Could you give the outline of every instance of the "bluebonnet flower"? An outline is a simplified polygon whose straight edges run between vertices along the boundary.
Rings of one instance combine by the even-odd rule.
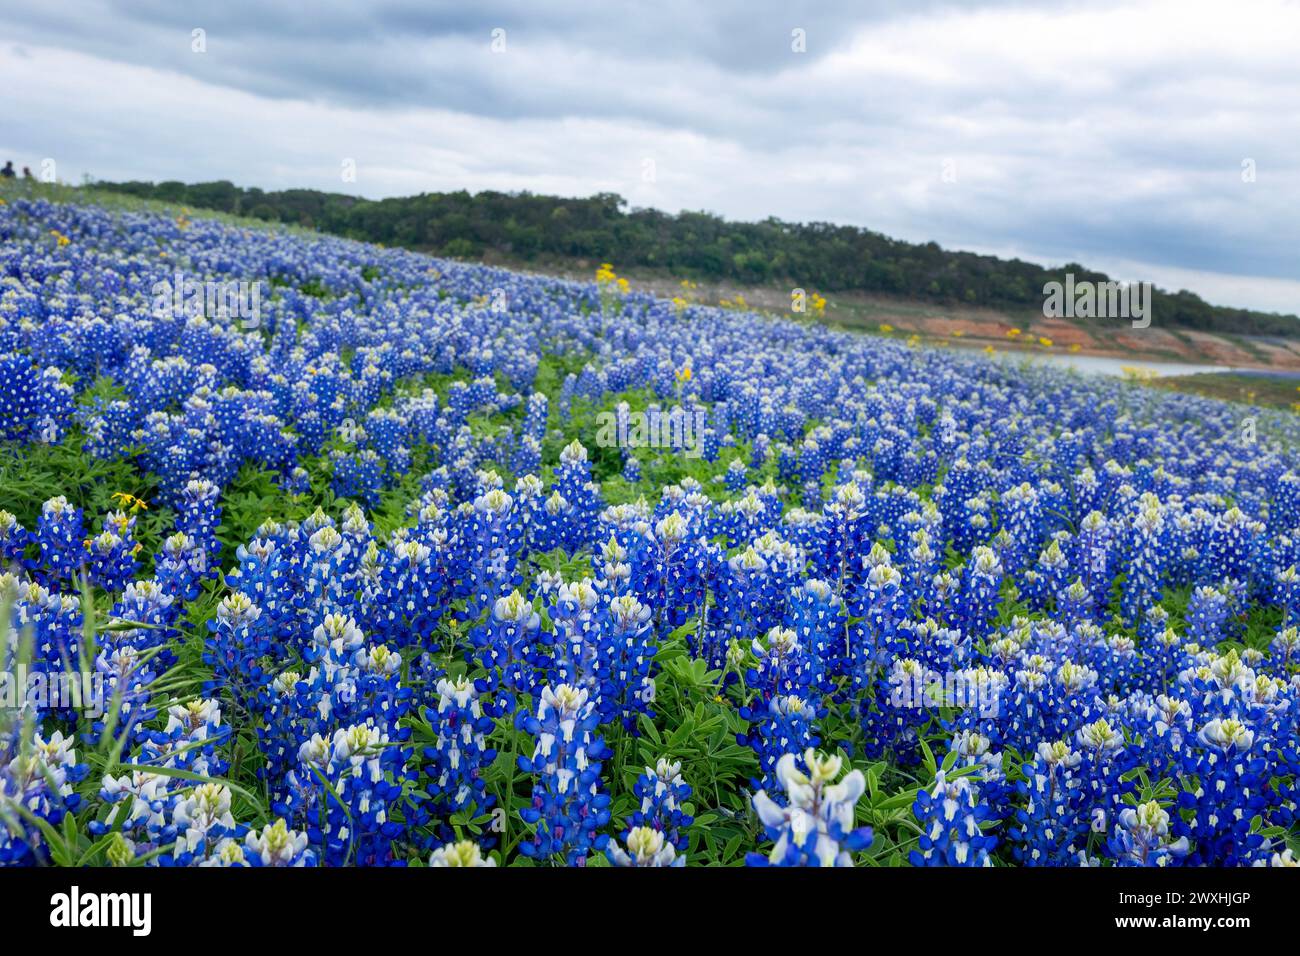
[[[1262,752],[1256,749],[1256,732],[1236,717],[1221,718],[1215,717],[1198,730],[1196,740],[1203,746],[1186,749],[1182,770],[1199,784],[1195,791],[1183,790],[1179,795],[1178,808],[1191,814],[1190,821],[1179,820],[1178,832],[1191,838],[1195,843],[1188,858],[1188,864],[1228,866],[1252,862],[1254,854],[1264,849],[1262,837],[1253,832],[1250,821],[1265,807],[1264,796],[1267,787],[1268,765]]]
[[[173,825],[176,829],[176,840],[173,851],[173,864],[179,866],[203,865],[211,861],[226,862],[243,861],[243,854],[236,841],[244,835],[245,829],[235,822],[231,812],[232,796],[229,787],[215,783],[202,783],[176,801],[171,814]],[[229,849],[231,842],[236,846],[234,850]]]
[[[591,479],[591,466],[585,449],[576,439],[563,449],[556,474],[555,491],[568,506],[558,544],[571,554],[593,540],[598,515],[602,507],[599,488]]]
[[[332,476],[332,488],[337,498],[357,500],[372,508],[378,506],[383,485],[383,462],[378,453],[369,448],[356,452],[332,451],[330,457]]]
[[[1194,589],[1189,601],[1186,617],[1187,623],[1187,639],[1195,643],[1205,645],[1216,645],[1222,638],[1222,629],[1229,612],[1227,596],[1219,589],[1206,586],[1202,586]]]
[[[809,653],[794,630],[778,626],[770,629],[765,637],[752,641],[752,648],[755,664],[746,675],[747,686],[760,694],[762,700],[769,701],[777,696],[792,693],[805,693],[810,686],[819,683],[816,657]],[[800,747],[799,752],[807,748]]]
[[[517,573],[518,553],[523,541],[523,531],[511,496],[499,488],[494,488],[476,498],[468,511],[465,534],[469,565],[461,590],[467,592],[470,599],[467,605],[466,618],[477,618],[481,610],[492,605],[495,600],[521,583]]]
[[[520,694],[533,694],[551,667],[551,659],[546,652],[549,635],[540,632],[540,617],[533,609],[532,604],[516,590],[496,600],[485,623],[471,632],[470,636],[478,663],[488,671],[488,686],[494,693],[503,695],[502,704],[506,712],[513,713],[515,707],[514,700]]]
[[[979,787],[967,776],[958,776],[949,780],[945,771],[941,768],[936,774],[934,788],[930,791],[920,790],[913,808],[913,813],[922,829],[917,849],[910,852],[909,859],[913,866],[946,866],[977,867],[993,865],[988,852],[997,844],[997,838],[984,832],[982,825],[992,818],[992,810],[982,798]]]
[[[280,818],[259,831],[251,830],[246,834],[241,858],[247,865],[255,867],[313,867],[317,865],[316,853],[308,847],[307,834],[289,829],[284,819]]]
[[[206,479],[189,480],[181,490],[177,504],[176,529],[193,539],[194,547],[202,549],[208,557],[209,565],[215,566],[221,550],[217,529],[220,524],[222,509],[219,499],[221,489],[214,483]]]
[[[727,560],[717,583],[717,616],[710,630],[694,650],[714,667],[720,666],[731,638],[747,639],[764,632],[770,616],[779,621],[778,589],[768,560],[752,545],[739,554]]]
[[[11,512],[0,509],[0,569],[7,569],[19,567],[24,563],[24,555],[30,536]]]
[[[86,543],[87,573],[90,581],[111,594],[120,593],[135,576],[138,569],[135,553],[136,547],[126,518],[119,522],[114,522],[115,529],[107,528]]]
[[[623,480],[632,485],[640,483],[641,479],[641,462],[638,462],[637,457],[629,451],[623,460]]]
[[[106,821],[91,821],[89,831],[99,837],[118,829],[135,858],[151,855],[157,850],[168,849],[172,852],[154,856],[155,865],[170,866],[211,865],[238,861],[219,855],[228,851],[228,844],[246,832],[229,813],[229,790],[212,782],[201,791],[182,775],[157,772],[155,768],[204,777],[222,777],[229,768],[219,751],[229,736],[229,728],[223,724],[220,708],[214,700],[197,700],[168,708],[168,722],[163,730],[145,731],[140,749],[125,762],[131,771],[117,776],[107,775],[102,779],[100,799],[115,808]]]
[[[1013,573],[1019,571],[1032,557],[1030,549],[1043,538],[1044,518],[1040,495],[1038,489],[1026,481],[1003,492],[998,505],[1001,529],[1007,531],[1010,547],[1000,556],[1005,569]]]
[[[15,658],[20,643],[29,644],[35,661],[54,669],[65,670],[80,661],[84,626],[79,597],[48,589],[33,581],[20,579],[9,573],[0,575],[0,598],[12,600],[12,626],[9,639],[0,645],[0,651],[8,658]]]
[[[435,744],[424,749],[425,771],[429,779],[427,790],[445,817],[469,808],[476,816],[490,808],[493,798],[486,793],[484,774],[496,757],[496,751],[487,745],[486,739],[494,725],[491,704],[486,711],[480,700],[480,689],[465,677],[453,679],[443,678],[437,682],[437,706],[428,708],[423,712],[437,738]]]
[[[83,567],[86,561],[84,523],[81,509],[71,505],[64,496],[57,496],[46,501],[42,506],[34,538],[40,550],[39,568],[44,574],[43,579],[53,582],[72,577]]]
[[[519,757],[519,768],[536,776],[531,803],[520,812],[524,822],[536,827],[532,835],[521,842],[519,848],[524,855],[541,860],[559,855],[570,865],[584,865],[589,853],[604,851],[609,836],[599,831],[610,821],[609,796],[601,790],[601,762],[609,753],[597,732],[599,715],[587,691],[564,684],[542,687],[537,717],[522,711],[516,724],[537,739],[532,757]]]
[[[991,738],[980,732],[967,729],[956,734],[950,743],[950,750],[958,755],[956,767],[976,767],[980,771],[971,780],[980,787],[982,797],[995,815],[999,815],[1005,807],[1009,806],[1016,788],[1008,779],[1003,770],[1003,754],[993,750]]]
[[[330,740],[317,733],[300,747],[298,768],[291,774],[291,785],[299,792],[297,811],[312,845],[320,852],[326,865],[390,865],[397,862],[394,840],[404,832],[394,813],[402,801],[403,784],[411,774],[406,765],[407,750],[400,745],[403,733],[391,738],[388,732],[371,724],[356,724],[336,730]]]
[[[74,389],[62,381],[63,372],[55,367],[40,368],[28,355],[10,353],[0,357],[0,438],[9,441],[27,440],[51,444],[59,442],[73,415]]]
[[[615,596],[602,608],[602,627],[595,647],[594,674],[598,689],[597,705],[603,724],[619,720],[625,729],[632,730],[636,727],[638,715],[654,717],[655,682],[652,672],[654,664],[654,651],[651,609],[631,594]]]
[[[1164,546],[1165,520],[1162,505],[1156,497],[1148,493],[1142,496],[1137,514],[1133,516],[1127,558],[1127,570],[1124,580],[1121,602],[1122,613],[1129,623],[1136,622],[1138,615],[1159,601],[1161,595],[1160,576],[1167,557]]]
[[[828,582],[816,578],[805,581],[793,594],[788,607],[786,623],[794,633],[799,644],[807,648],[814,662],[806,685],[814,687],[820,694],[827,694],[835,689],[833,678],[850,678],[854,659],[843,603]]]
[[[630,827],[649,828],[664,834],[667,841],[679,851],[684,851],[689,843],[688,831],[694,819],[685,813],[683,807],[693,791],[681,776],[681,763],[661,757],[652,768],[647,766],[634,784],[633,794],[640,799],[640,806],[629,818]]]
[[[1096,610],[1094,598],[1080,577],[1056,594],[1057,609],[1062,619],[1068,624],[1072,625],[1087,621],[1096,621]]]
[[[725,473],[725,487],[732,492],[739,492],[744,489],[748,481],[748,472],[742,459],[735,459],[729,465]]]
[[[67,814],[77,812],[82,803],[74,788],[88,773],[88,765],[78,762],[74,739],[56,731],[44,738],[39,731],[26,738],[24,729],[19,728],[17,733],[0,733],[0,865],[34,865],[50,863],[49,851],[40,828],[32,822],[32,818],[59,829]]]
[[[775,843],[769,854],[749,853],[745,861],[751,866],[852,866],[852,853],[869,847],[872,840],[870,827],[854,828],[855,806],[865,790],[865,779],[860,770],[852,770],[836,783],[843,765],[840,756],[821,754],[811,748],[802,755],[803,770],[799,769],[797,755],[787,754],[777,763],[776,776],[785,793],[781,803],[776,802],[764,791],[759,791],[752,801],[767,838]]]
[[[262,610],[241,592],[234,592],[223,599],[214,618],[208,622],[209,637],[205,642],[204,663],[213,669],[214,679],[205,686],[205,693],[212,694],[219,688],[226,690],[240,707],[247,708],[267,678],[260,661],[271,651],[273,634],[262,619]]]
[[[822,714],[816,701],[796,694],[783,694],[772,697],[760,697],[754,705],[740,708],[739,715],[749,722],[748,732],[736,734],[738,743],[750,747],[758,758],[760,777],[750,781],[755,790],[765,788],[776,792],[777,774],[782,756],[792,753],[801,753],[818,745],[817,720]]]
[[[432,852],[428,866],[433,867],[494,867],[498,864],[495,859],[484,855],[480,846],[468,839],[440,846]]]
[[[158,582],[165,591],[177,600],[192,601],[199,593],[202,581],[209,576],[209,563],[211,558],[207,550],[201,546],[188,534],[179,531],[165,538],[162,552],[155,557],[155,569]]]
[[[1188,854],[1188,841],[1186,836],[1172,839],[1169,832],[1170,814],[1153,800],[1120,812],[1114,835],[1108,845],[1119,866],[1165,866]]]
[[[1284,621],[1289,624],[1294,623],[1300,610],[1300,574],[1293,563],[1292,564],[1275,572],[1273,577],[1271,598],[1274,602],[1282,608]],[[0,524],[4,518],[0,516]],[[0,531],[1,537],[4,531]]]
[[[863,561],[866,572],[853,597],[852,612],[861,622],[851,627],[857,657],[870,673],[886,662],[897,647],[900,626],[907,617],[908,597],[904,591],[902,574],[894,567],[888,551],[877,542]]]
[[[1086,837],[1093,824],[1088,807],[1088,798],[1079,769],[1084,756],[1064,741],[1038,743],[1035,758],[1022,767],[1024,779],[1018,787],[1027,800],[1024,807],[1016,811],[1016,824],[1009,829],[1015,858],[1026,866],[1062,866],[1078,864],[1081,855],[1086,856]]]
[[[539,441],[545,437],[548,415],[549,401],[547,396],[540,392],[533,392],[527,400],[525,416],[522,428],[523,433]]]
[[[699,541],[699,533],[681,513],[673,511],[658,520],[653,529],[653,544],[645,550],[643,570],[646,578],[640,597],[654,610],[656,625],[678,628],[696,614],[705,600],[711,551]]]
[[[1061,596],[1066,587],[1070,569],[1068,561],[1058,539],[1054,538],[1041,552],[1035,565],[1023,573],[1022,595],[1034,610],[1044,611],[1051,602],[1059,607],[1064,603]],[[1084,593],[1075,595],[1081,602],[1086,592],[1080,582],[1080,590]]]
[[[1277,633],[1270,645],[1275,656],[1274,665],[1279,672],[1283,674],[1290,673],[1296,663],[1300,661],[1300,628],[1293,625],[1284,628]]]
[[[370,582],[367,595],[367,623],[377,636],[399,647],[416,646],[430,652],[437,649],[437,627],[445,611],[448,581],[439,567],[433,549],[421,540],[396,540],[390,547],[376,552],[374,579]]]
[[[1265,527],[1262,522],[1254,521],[1238,507],[1233,507],[1214,517],[1209,527],[1204,548],[1200,555],[1202,580],[1209,575],[1246,580],[1250,578],[1254,565],[1254,542],[1263,534]]]
[[[963,631],[976,639],[988,635],[991,620],[999,599],[999,589],[1003,576],[1003,566],[992,548],[982,546],[975,548],[965,566],[962,580],[957,623]]]
[[[619,867],[679,867],[685,865],[685,857],[679,857],[675,846],[667,841],[663,833],[650,827],[633,827],[625,836],[626,850],[616,841],[611,841],[607,852],[611,863]]]

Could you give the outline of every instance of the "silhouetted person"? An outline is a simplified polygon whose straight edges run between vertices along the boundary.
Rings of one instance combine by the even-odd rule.
[[[26,180],[30,180],[35,179],[30,169],[31,168],[27,166],[23,166],[23,178]]]
[[[16,176],[12,161],[11,160],[6,162],[4,166],[0,171],[0,176],[12,179]]]

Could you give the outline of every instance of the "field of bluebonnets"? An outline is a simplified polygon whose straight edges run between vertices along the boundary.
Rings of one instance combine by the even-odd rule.
[[[603,269],[598,283],[564,282],[300,232],[10,192],[0,210],[0,608],[7,693],[0,730],[0,863],[121,866],[562,865],[1295,865],[1300,684],[1300,421],[1290,414],[1224,403],[640,294]],[[159,283],[261,283],[256,320],[159,307]],[[704,426],[667,433],[641,428],[653,408]]]

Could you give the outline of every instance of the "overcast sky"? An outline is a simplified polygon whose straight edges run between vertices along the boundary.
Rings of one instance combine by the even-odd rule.
[[[0,88],[5,91],[0,156],[33,167],[52,157],[60,178],[223,180],[268,188],[309,187],[379,197],[467,187],[581,195],[614,190],[637,206],[708,210],[739,219],[823,220],[860,225],[900,238],[1057,264],[1075,260],[1121,277],[1194,290],[1216,303],[1300,313],[1300,4],[1291,0],[1128,0],[1122,3],[1009,2],[686,0],[601,3],[404,0],[397,2],[226,0],[210,3],[0,0]],[[343,161],[356,161],[356,182],[343,182]]]

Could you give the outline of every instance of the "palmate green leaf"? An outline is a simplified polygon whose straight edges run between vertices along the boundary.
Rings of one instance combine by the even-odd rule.
[[[728,840],[721,853],[721,861],[725,863],[736,859],[744,837],[743,833],[737,835]]]
[[[928,773],[930,779],[935,778],[937,771],[937,767],[934,755],[929,745],[923,736],[917,738],[918,744],[922,752],[923,758],[922,762]]]
[[[867,793],[874,798],[877,793],[881,777],[886,766],[882,763],[878,762],[872,764],[865,769],[864,774],[866,785]]]
[[[665,643],[676,644],[684,643],[685,639],[696,631],[698,625],[697,621],[693,620],[685,623],[672,631]]]
[[[662,743],[662,739],[657,728],[649,717],[642,713],[638,718],[638,723],[646,735],[659,747]]]
[[[669,661],[675,661],[687,658],[687,651],[685,647],[677,644],[666,644],[660,646],[655,655],[654,660],[662,666],[666,665]]]
[[[914,789],[899,792],[880,801],[875,807],[879,812],[886,814],[900,808],[910,808],[916,801],[919,790]]]

